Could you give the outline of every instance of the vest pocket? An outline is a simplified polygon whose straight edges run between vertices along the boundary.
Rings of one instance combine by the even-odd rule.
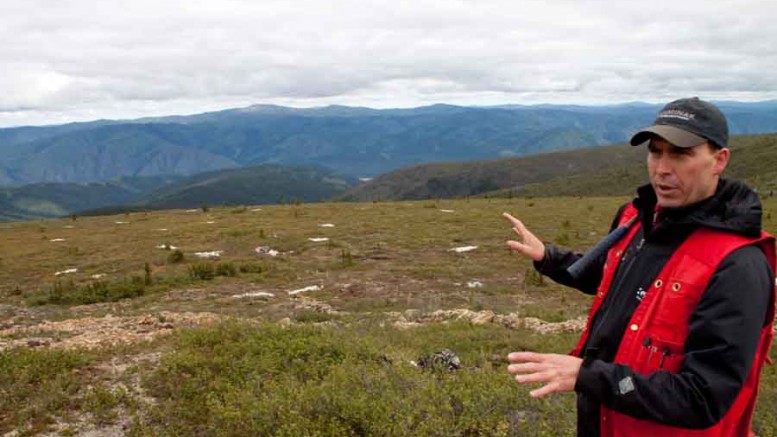
[[[654,335],[646,337],[641,346],[636,358],[633,370],[642,374],[649,374],[653,372],[662,370],[677,373],[681,366],[684,358],[683,351],[683,344],[663,339],[658,336]]]
[[[704,286],[674,278],[670,278],[661,285],[661,294],[657,309],[654,317],[655,325],[671,326],[680,329],[687,329],[687,323],[701,296],[704,290]]]

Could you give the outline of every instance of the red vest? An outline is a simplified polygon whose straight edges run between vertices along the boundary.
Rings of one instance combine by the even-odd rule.
[[[766,255],[773,272],[776,266],[774,237],[764,232],[760,238],[752,239],[724,232],[701,228],[693,233],[675,252],[655,279],[650,289],[636,309],[627,326],[615,358],[614,363],[627,365],[635,372],[647,375],[658,370],[678,373],[683,363],[684,343],[688,334],[690,318],[717,266],[728,254],[743,246],[757,244]],[[760,374],[774,334],[772,327],[775,315],[775,294],[772,293],[765,323],[761,331],[759,345],[749,375],[733,405],[718,423],[704,430],[694,430],[678,428],[633,418],[602,406],[600,417],[602,437],[677,437],[681,436],[728,437],[748,436],[756,399]],[[637,222],[625,237],[609,250],[604,267],[602,280],[595,296],[585,329],[577,346],[571,354],[579,356],[588,337],[590,324],[608,292],[622,255],[641,225]],[[620,218],[621,225],[638,213],[630,204]]]

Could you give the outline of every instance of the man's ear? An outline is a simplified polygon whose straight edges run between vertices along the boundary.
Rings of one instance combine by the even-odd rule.
[[[730,155],[730,150],[727,148],[722,148],[714,152],[713,156],[714,160],[713,169],[713,174],[720,176],[726,168],[729,161]]]

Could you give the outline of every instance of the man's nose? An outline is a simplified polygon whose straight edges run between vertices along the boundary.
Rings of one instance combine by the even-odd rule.
[[[672,167],[670,162],[666,155],[662,155],[656,158],[655,157],[654,167],[656,172],[660,174],[664,174],[671,173]]]

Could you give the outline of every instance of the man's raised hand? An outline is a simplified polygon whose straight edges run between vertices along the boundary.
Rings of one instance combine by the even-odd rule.
[[[574,390],[576,382],[583,359],[568,355],[527,352],[513,352],[508,355],[509,364],[508,372],[513,375],[516,381],[521,384],[530,383],[540,383],[545,385],[530,392],[531,397],[542,397],[555,392],[569,392]]]
[[[545,250],[545,245],[532,232],[528,230],[520,220],[505,212],[501,215],[510,222],[515,233],[520,237],[522,241],[507,240],[507,245],[520,254],[529,258],[534,261],[540,261],[544,258]]]

